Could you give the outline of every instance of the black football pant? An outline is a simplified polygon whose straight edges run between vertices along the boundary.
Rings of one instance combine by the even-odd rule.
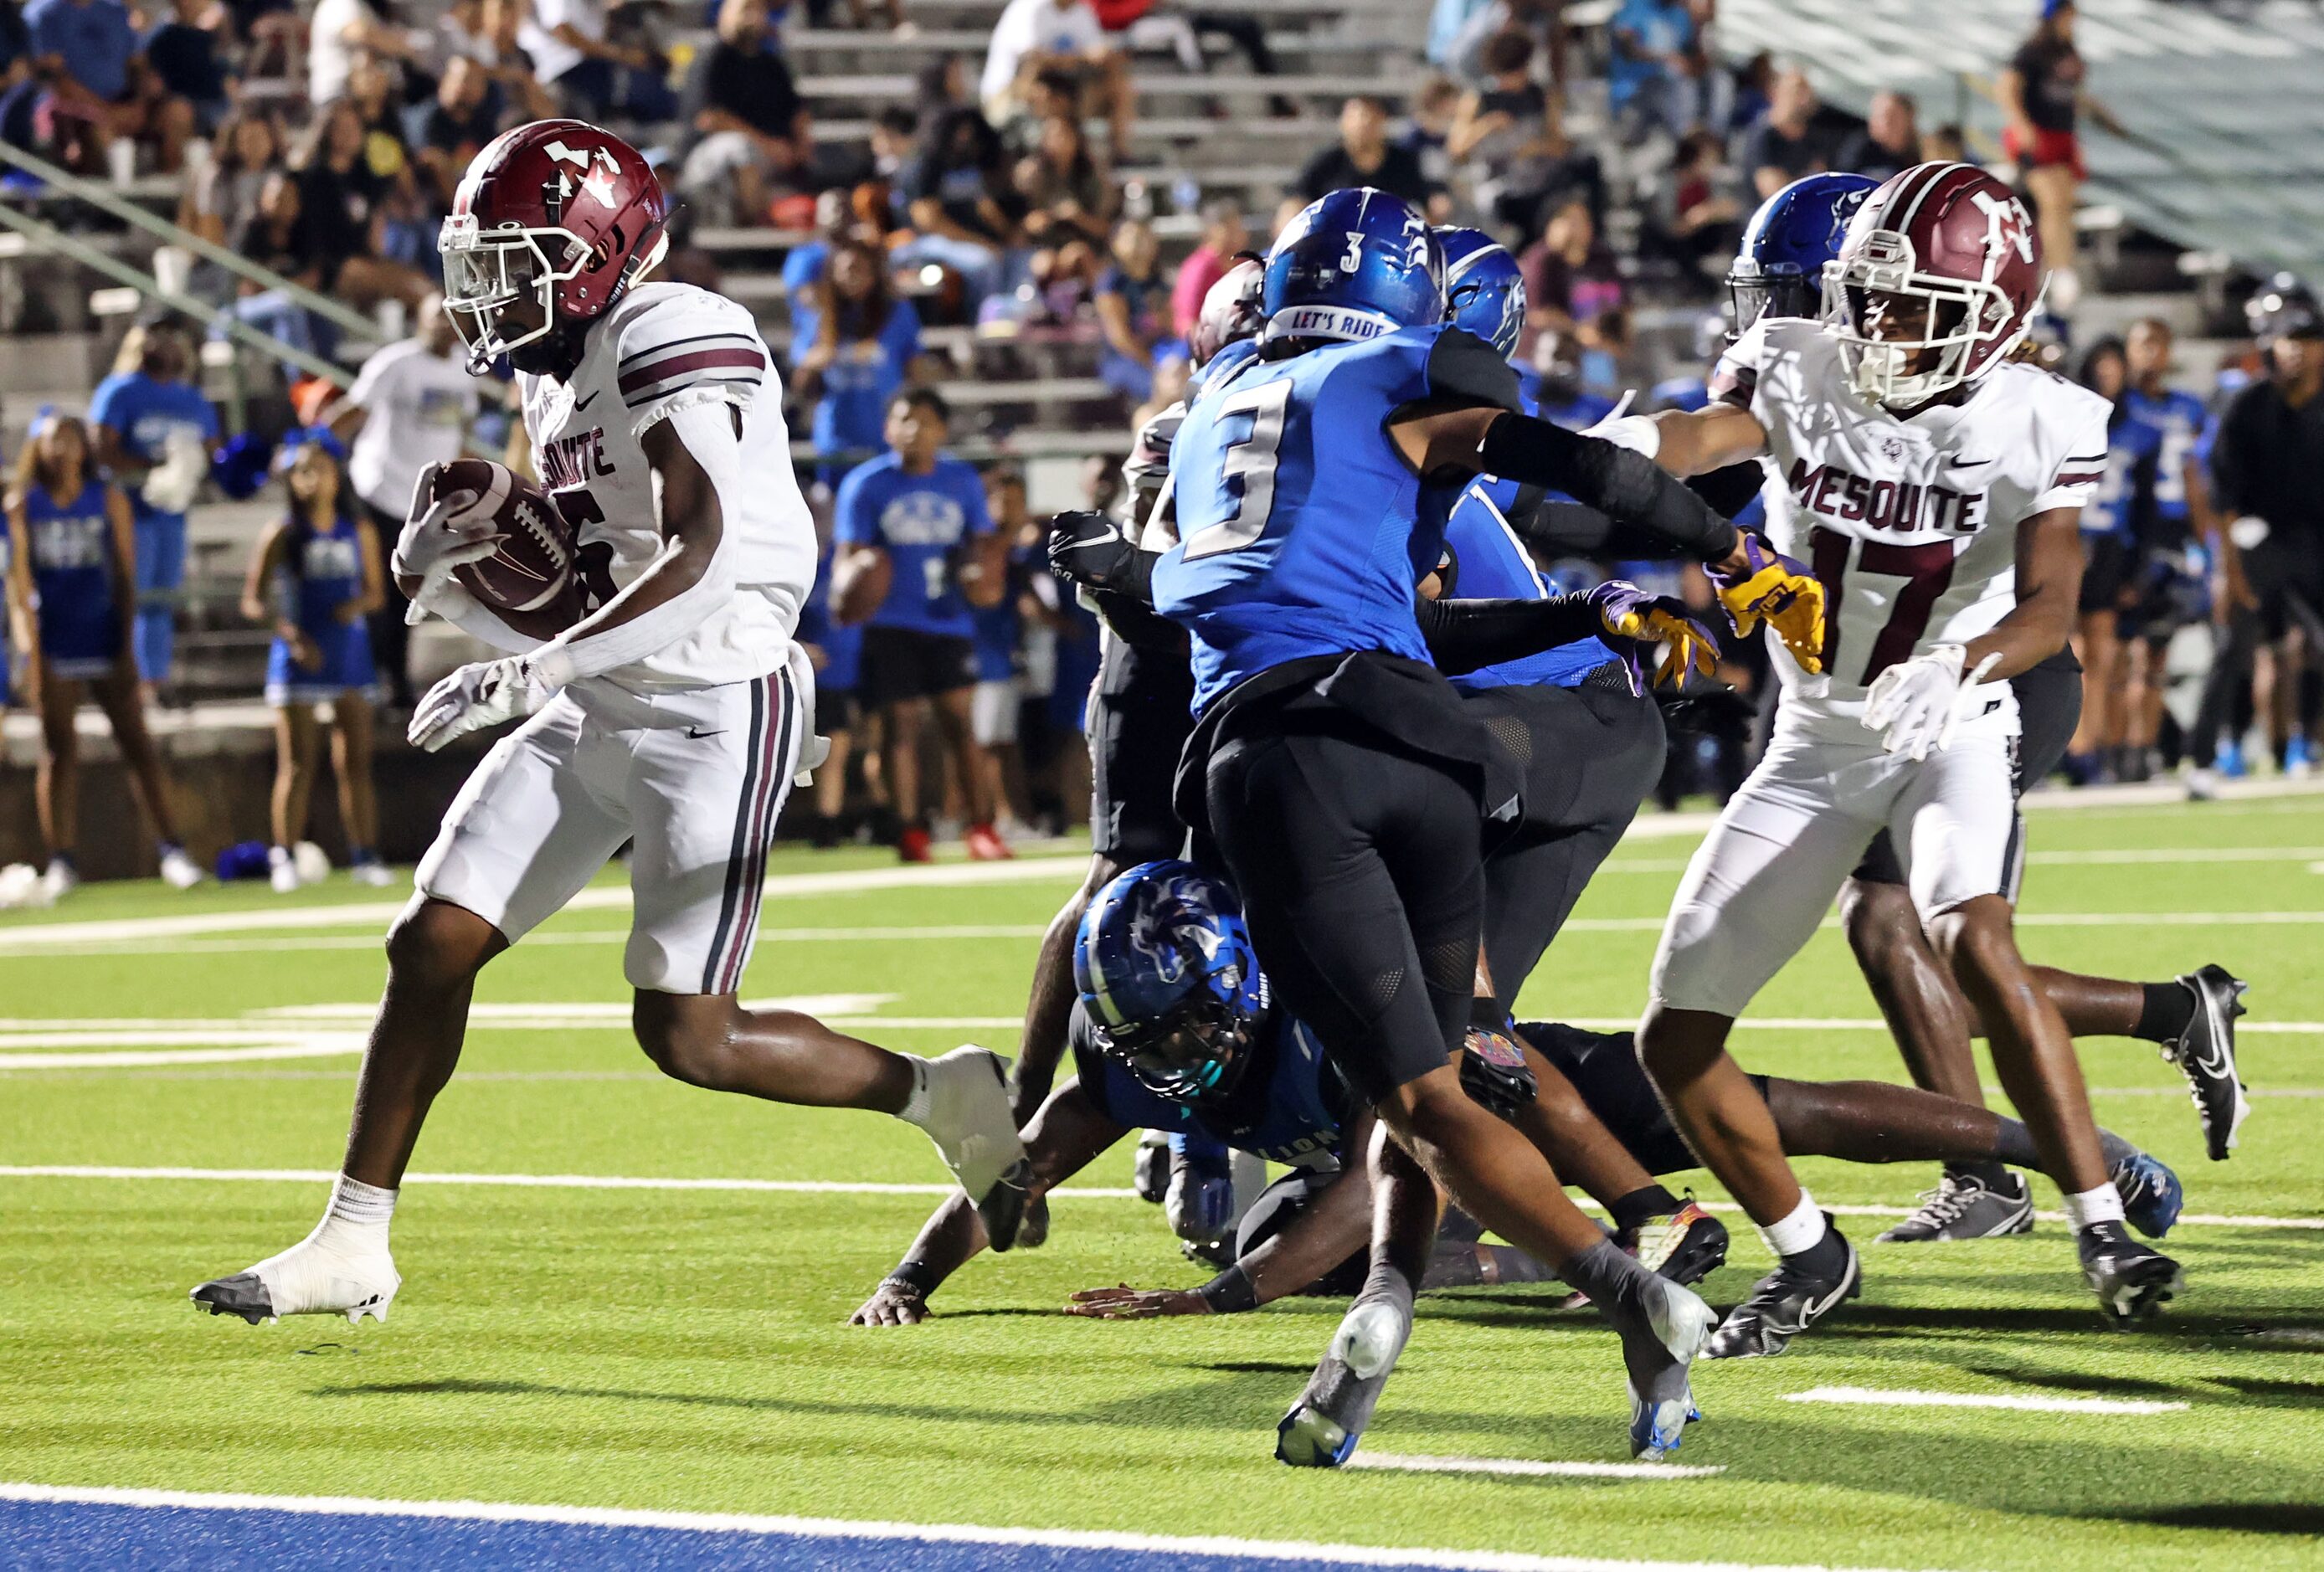
[[[1259,956],[1281,1007],[1311,1027],[1367,1105],[1376,1105],[1397,1088],[1452,1062],[1465,1036],[1484,905],[1477,795],[1447,766],[1408,753],[1353,722],[1344,731],[1277,730],[1281,717],[1253,718],[1212,754],[1205,773],[1207,810],[1217,849],[1240,892]],[[1289,723],[1301,728],[1337,724],[1320,717],[1298,716]]]
[[[1611,688],[1531,686],[1482,691],[1463,700],[1526,769],[1523,818],[1514,834],[1497,843],[1485,864],[1486,907],[1483,946],[1496,999],[1508,1011],[1600,866],[1625,832],[1664,768],[1667,743],[1660,711],[1652,699]]]

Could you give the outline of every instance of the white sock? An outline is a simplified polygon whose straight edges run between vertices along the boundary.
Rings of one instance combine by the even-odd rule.
[[[1803,1191],[1799,1203],[1788,1215],[1773,1224],[1759,1227],[1758,1231],[1763,1241],[1772,1252],[1783,1256],[1797,1255],[1813,1248],[1828,1233],[1828,1224],[1811,1195]]]
[[[2124,1221],[2126,1213],[2119,1192],[2110,1184],[2082,1192],[2064,1195],[2064,1206],[2074,1231],[2081,1233],[2098,1223]]]
[[[931,1099],[927,1062],[914,1056],[910,1061],[914,1078],[913,1089],[898,1117],[904,1121],[925,1129],[931,1111]]]
[[[386,1249],[389,1227],[399,1190],[373,1186],[341,1173],[336,1181],[325,1217],[316,1230],[317,1235],[331,1234],[341,1245],[358,1245],[379,1249]]]

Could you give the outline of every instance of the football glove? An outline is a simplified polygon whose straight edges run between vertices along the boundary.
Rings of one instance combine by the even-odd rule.
[[[1918,761],[1949,747],[1961,717],[1974,704],[1971,691],[2000,658],[1998,653],[1988,655],[1964,676],[1965,648],[1959,645],[1939,645],[1923,654],[1887,667],[1872,683],[1860,722],[1868,729],[1884,732],[1884,747]]]
[[[1169,1178],[1164,1201],[1165,1213],[1176,1234],[1183,1240],[1197,1245],[1211,1245],[1221,1239],[1229,1227],[1234,1209],[1234,1188],[1224,1151],[1196,1148],[1194,1143],[1174,1135]]]
[[[410,744],[432,752],[467,732],[533,714],[548,703],[556,691],[533,675],[530,656],[511,656],[494,661],[464,665],[432,685],[416,707],[406,731]]]
[[[1775,551],[1758,536],[1747,530],[1740,533],[1747,565],[1733,575],[1712,571],[1710,578],[1738,636],[1749,636],[1763,620],[1773,628],[1794,660],[1808,674],[1822,671],[1821,650],[1824,636],[1825,589],[1804,565]]]
[[[491,515],[466,516],[477,500],[474,492],[456,492],[438,499],[407,519],[391,557],[391,570],[400,577],[421,580],[420,589],[411,595],[406,621],[418,623],[450,580],[454,568],[491,556],[503,538]],[[430,464],[421,471],[413,496],[414,510],[429,495],[438,464]]]
[[[1615,408],[1597,422],[1581,432],[1582,436],[1596,437],[1638,453],[1650,459],[1657,457],[1661,443],[1659,427],[1649,416],[1627,413],[1634,397],[1634,391],[1626,391]]]
[[[1499,1117],[1511,1119],[1537,1097],[1538,1084],[1518,1045],[1506,1033],[1472,1026],[1467,1032],[1460,1066],[1461,1083],[1471,1099]]]
[[[1058,513],[1052,520],[1046,548],[1052,572],[1067,582],[1099,590],[1123,590],[1136,550],[1111,516],[1092,510],[1073,510]]]
[[[1628,583],[1615,579],[1591,589],[1587,596],[1607,636],[1624,640],[1660,643],[1663,648],[1653,678],[1655,685],[1680,686],[1691,668],[1707,678],[1716,671],[1718,641],[1711,630],[1691,616],[1684,603],[1675,597],[1653,595]]]

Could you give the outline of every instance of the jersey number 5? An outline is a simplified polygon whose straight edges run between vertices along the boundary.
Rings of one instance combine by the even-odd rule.
[[[613,552],[610,543],[601,541],[576,546],[575,568],[593,607],[607,603],[618,592],[611,573]],[[586,489],[570,489],[550,495],[550,501],[577,539],[587,525],[604,523],[604,515]]]
[[[1905,579],[1892,602],[1889,618],[1875,639],[1857,685],[1867,686],[1886,668],[1911,657],[1925,630],[1936,602],[1951,583],[1957,558],[1955,543],[1945,540],[1911,547],[1876,541],[1858,541],[1831,529],[1817,526],[1812,531],[1813,573],[1826,588],[1827,604],[1822,663],[1826,673],[1835,672],[1841,644],[1840,619],[1852,547],[1856,547],[1854,567],[1859,573]]]
[[[1284,432],[1290,382],[1276,381],[1229,393],[1222,400],[1214,425],[1223,433],[1231,433],[1247,420],[1247,434],[1229,442],[1223,453],[1219,483],[1222,500],[1232,510],[1185,535],[1183,559],[1191,560],[1250,546],[1264,534],[1271,514],[1279,445]]]

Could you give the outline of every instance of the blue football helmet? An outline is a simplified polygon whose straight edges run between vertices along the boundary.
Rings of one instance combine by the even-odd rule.
[[[1268,1006],[1266,988],[1244,920],[1231,891],[1182,860],[1162,860],[1138,865],[1117,877],[1093,896],[1080,923],[1074,951],[1074,980],[1102,1053],[1123,1064],[1147,1089],[1169,1100],[1188,1103],[1222,1098],[1230,1093],[1248,1062]]]
[[[1726,280],[1734,312],[1731,332],[1738,335],[1764,315],[1784,317],[1816,317],[1821,309],[1821,281],[1825,265],[1836,259],[1851,219],[1868,194],[1878,188],[1879,181],[1854,173],[1817,173],[1796,179],[1766,199],[1751,217]]]
[[[1502,244],[1480,230],[1443,225],[1435,231],[1445,255],[1446,320],[1492,345],[1505,359],[1514,354],[1526,323],[1527,300],[1524,280],[1515,260]]]
[[[1333,190],[1300,211],[1281,234],[1266,259],[1261,303],[1268,319],[1261,338],[1269,343],[1288,338],[1363,341],[1411,326],[1441,322],[1445,313],[1442,246],[1421,214],[1401,199],[1374,188]]]

